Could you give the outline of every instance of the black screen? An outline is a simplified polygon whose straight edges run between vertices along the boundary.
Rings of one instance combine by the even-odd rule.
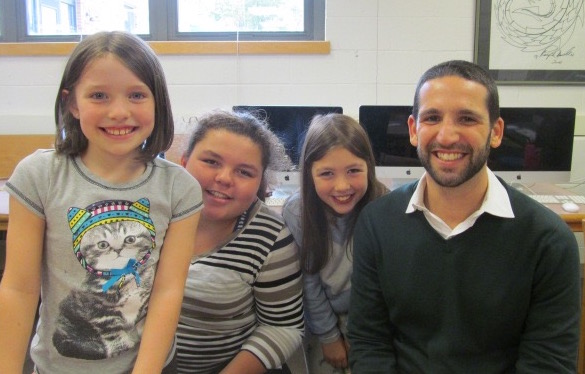
[[[412,111],[412,106],[394,106],[362,105],[359,109],[359,121],[365,129],[370,139],[376,161],[376,166],[421,166],[417,155],[416,148],[411,145],[409,135],[407,120]]]
[[[572,108],[526,108],[510,107],[501,109],[501,115],[505,124],[503,141],[499,147],[491,150],[488,166],[495,171],[571,171],[571,166],[576,110]]]
[[[509,107],[500,109],[505,124],[503,141],[499,147],[491,149],[488,165],[492,171],[571,171],[571,164],[576,110],[572,108],[530,108]],[[374,105],[360,107],[359,119],[369,136],[373,147],[377,166],[413,166],[420,165],[415,148],[410,143],[407,123],[407,119],[411,112],[411,106],[391,106]]]
[[[284,144],[287,153],[294,165],[299,166],[299,158],[306,134],[307,129],[313,117],[318,114],[339,113],[343,113],[343,107],[331,106],[242,106],[233,106],[233,111],[239,111],[250,112],[259,118],[266,121],[271,131],[275,133]]]

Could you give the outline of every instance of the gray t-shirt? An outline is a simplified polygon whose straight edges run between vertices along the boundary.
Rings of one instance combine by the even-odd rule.
[[[194,214],[202,208],[201,188],[197,182],[184,168],[162,159],[148,163],[144,174],[130,183],[114,185],[98,177],[86,168],[80,159],[57,155],[54,150],[40,150],[21,161],[6,184],[7,191],[46,222],[43,256],[40,317],[31,347],[31,356],[40,373],[125,373],[130,370],[137,355],[149,298],[162,244],[169,224]]]

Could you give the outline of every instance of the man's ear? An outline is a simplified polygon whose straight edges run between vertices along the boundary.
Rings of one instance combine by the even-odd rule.
[[[410,142],[414,147],[417,147],[418,145],[417,129],[416,124],[416,120],[413,115],[410,115],[407,122],[409,130]]]
[[[503,138],[504,132],[504,122],[502,118],[500,116],[492,128],[491,131],[490,147],[492,148],[496,148],[500,146]]]
[[[67,110],[77,119],[79,119],[79,112],[78,108],[73,96],[70,97],[71,94],[69,90],[63,89],[61,93],[61,102],[67,104]]]

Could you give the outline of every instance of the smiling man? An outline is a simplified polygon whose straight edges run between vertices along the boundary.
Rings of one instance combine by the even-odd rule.
[[[500,146],[505,122],[500,118],[497,86],[487,72],[475,64],[464,61],[449,61],[430,68],[420,79],[416,89],[412,114],[408,120],[410,140],[427,172],[420,180],[400,188],[368,205],[361,214],[354,232],[354,264],[348,330],[352,373],[574,373],[576,368],[579,333],[580,284],[578,247],[573,233],[555,213],[512,188],[490,171],[487,164],[490,149]]]

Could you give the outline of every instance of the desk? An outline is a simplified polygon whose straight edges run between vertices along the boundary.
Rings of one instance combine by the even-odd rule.
[[[543,204],[559,215],[570,227],[575,232],[580,232],[583,230],[582,225],[582,220],[585,219],[585,204],[579,204],[581,210],[576,213],[569,213],[564,211],[559,204]],[[559,195],[574,195],[575,193],[553,184],[539,183],[532,184],[518,185],[519,190],[528,194]],[[0,231],[7,231],[9,209],[8,205],[9,195],[4,189],[4,187],[6,180],[0,180]],[[281,207],[271,207],[280,212]]]
[[[577,194],[554,184],[542,183],[527,183],[520,185],[514,185],[518,190],[527,194],[528,195],[532,194],[543,195],[577,195]],[[585,219],[585,204],[578,204],[580,208],[580,211],[575,213],[570,213],[563,210],[560,204],[543,204],[560,216],[569,226],[573,232],[579,232],[583,231],[582,221]]]

